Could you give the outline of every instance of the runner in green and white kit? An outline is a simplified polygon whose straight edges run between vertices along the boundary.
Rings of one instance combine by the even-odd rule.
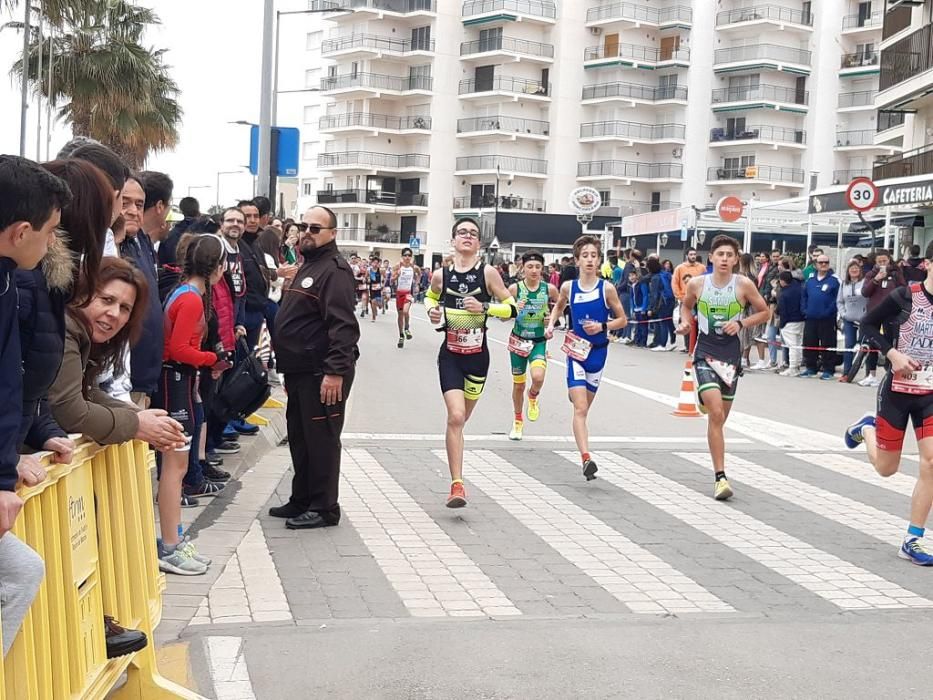
[[[531,385],[528,391],[528,419],[533,422],[539,418],[538,397],[544,382],[547,365],[547,342],[545,330],[550,312],[549,302],[557,302],[558,291],[555,286],[543,281],[544,258],[540,252],[532,250],[522,256],[524,280],[509,286],[509,292],[517,301],[518,314],[509,338],[509,348],[513,382],[512,394],[514,413],[513,427],[509,435],[510,440],[521,440],[523,432],[523,410],[526,380],[526,371],[530,365]]]
[[[744,325],[756,326],[766,323],[770,317],[770,312],[754,283],[744,276],[733,272],[739,253],[738,243],[730,236],[720,235],[712,240],[710,258],[714,266],[713,273],[693,278],[687,286],[681,309],[681,325],[677,332],[684,335],[690,332],[695,307],[698,334],[694,355],[697,392],[697,407],[708,416],[708,442],[715,475],[714,499],[727,500],[733,493],[725,474],[724,424],[731,410],[741,366],[741,343],[739,333]],[[755,311],[749,317],[742,319],[742,312],[750,304]]]

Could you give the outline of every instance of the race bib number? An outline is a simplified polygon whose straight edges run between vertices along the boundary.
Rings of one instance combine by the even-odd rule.
[[[484,329],[478,328],[476,329],[463,329],[459,330],[451,329],[447,329],[447,349],[454,353],[464,355],[473,354],[481,352],[483,348],[484,334]]]
[[[572,359],[582,362],[588,358],[592,345],[589,341],[576,335],[570,331],[566,331],[564,342],[561,349],[565,353]]]
[[[523,358],[529,356],[534,346],[534,341],[529,339],[523,339],[510,333],[508,347],[509,351],[518,356]]]
[[[905,375],[896,375],[892,380],[892,390],[901,393],[920,395],[933,393],[933,364],[928,364],[919,370],[910,372]]]
[[[729,363],[709,358],[705,358],[706,363],[710,366],[723,381],[727,386],[732,386],[736,377],[736,367]]]

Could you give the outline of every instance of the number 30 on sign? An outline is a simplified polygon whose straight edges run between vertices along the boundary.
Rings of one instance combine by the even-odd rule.
[[[846,197],[847,205],[852,209],[859,212],[867,211],[875,207],[879,200],[879,192],[877,187],[872,180],[866,177],[859,177],[854,179],[850,182],[846,191]]]

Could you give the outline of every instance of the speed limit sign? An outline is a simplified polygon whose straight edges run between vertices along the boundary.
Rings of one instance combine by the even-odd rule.
[[[871,179],[867,177],[857,177],[850,182],[846,191],[846,200],[848,207],[858,212],[868,211],[876,206],[879,200],[879,192],[877,187]]]

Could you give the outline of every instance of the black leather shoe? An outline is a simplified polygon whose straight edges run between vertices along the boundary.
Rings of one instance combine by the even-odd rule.
[[[147,646],[148,642],[145,632],[136,630],[125,629],[110,616],[104,616],[107,658],[114,659],[141,650]]]
[[[313,529],[334,526],[338,523],[332,518],[326,518],[314,511],[308,511],[298,516],[291,518],[286,521],[286,527],[289,529]]]
[[[273,517],[282,518],[295,518],[303,514],[306,510],[290,502],[280,506],[271,507],[269,510],[269,515]]]

